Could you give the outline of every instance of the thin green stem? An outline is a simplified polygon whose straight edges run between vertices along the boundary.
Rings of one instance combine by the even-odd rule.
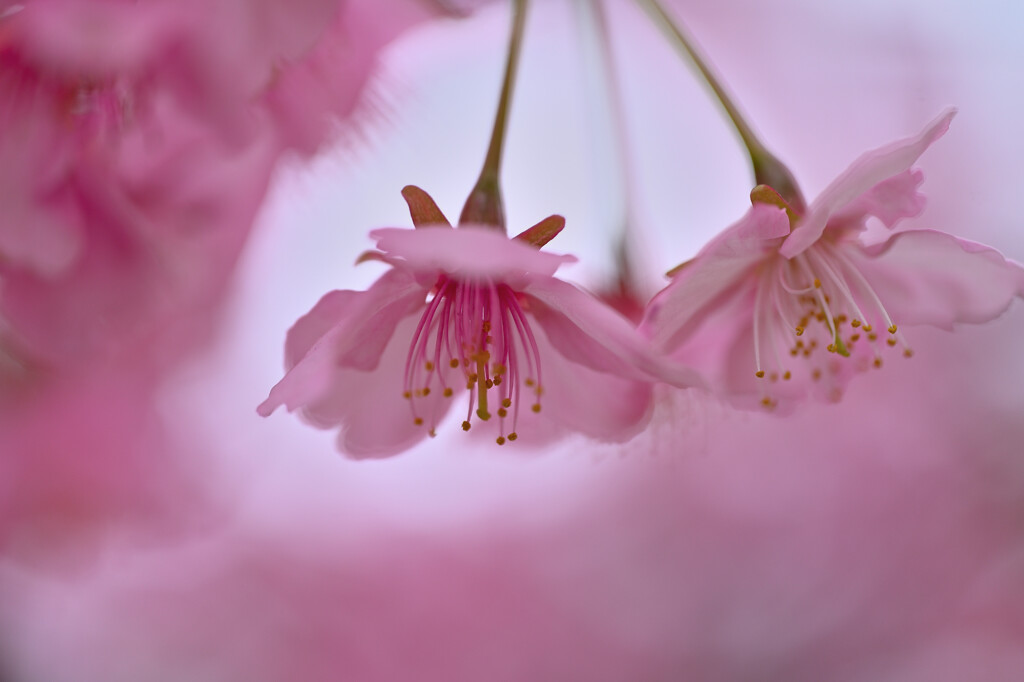
[[[686,55],[699,72],[723,108],[746,148],[752,165],[756,184],[772,186],[799,214],[805,211],[805,203],[794,177],[787,167],[768,150],[747,122],[726,88],[702,54],[696,43],[687,33],[680,22],[672,17],[657,0],[638,0],[662,27],[680,50]]]
[[[523,38],[528,0],[513,0],[513,22],[501,92],[490,141],[480,175],[464,206],[459,223],[476,223],[505,228],[505,213],[500,187],[500,171],[510,105]]]

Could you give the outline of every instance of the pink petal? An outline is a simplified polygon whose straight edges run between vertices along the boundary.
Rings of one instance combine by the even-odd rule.
[[[501,232],[491,227],[462,225],[457,229],[427,227],[416,229],[384,228],[373,230],[370,234],[377,242],[377,248],[398,261],[404,261],[404,265],[399,265],[415,272],[430,273],[444,272],[457,277],[487,279],[509,283],[515,288],[526,273],[551,276],[562,264],[576,262],[573,256],[547,253],[521,242],[509,239]]]
[[[553,338],[549,340],[543,331],[536,335],[543,362],[544,392],[542,399],[542,411],[536,415],[528,411],[525,419],[521,417],[518,429],[527,444],[536,441],[531,435],[535,428],[530,423],[543,420],[556,424],[566,430],[604,441],[623,442],[635,436],[649,421],[652,410],[652,386],[649,382],[632,380],[580,365],[575,355],[566,356]],[[555,434],[541,425],[538,430],[550,437]]]
[[[808,213],[781,247],[780,254],[790,259],[802,252],[820,238],[831,216],[883,181],[906,171],[913,165],[926,149],[946,132],[957,110],[951,109],[943,113],[918,136],[896,142],[866,153],[859,158],[821,193],[810,206]]]
[[[924,195],[918,191],[924,176],[920,170],[910,169],[877,184],[840,211],[833,215],[828,224],[828,229],[863,228],[865,219],[869,216],[874,216],[881,220],[886,227],[891,228],[904,218],[919,216],[923,211],[927,202]]]
[[[326,294],[309,313],[298,320],[289,333],[286,343],[287,374],[271,391],[269,396],[256,410],[263,416],[267,416],[283,404],[289,411],[318,401],[327,393],[335,389],[340,374],[352,370],[365,372],[375,369],[400,319],[413,313],[422,303],[422,290],[405,273],[391,271],[382,276],[367,292],[337,291]],[[400,382],[395,389],[397,395],[402,391]]]
[[[883,304],[896,324],[928,324],[950,330],[955,323],[980,323],[993,319],[1005,311],[1015,297],[1024,296],[1024,266],[1006,259],[997,251],[987,246],[932,230],[913,230],[896,234],[884,243],[864,249],[849,249],[847,255],[851,257],[878,294]]]
[[[765,257],[769,241],[789,234],[789,222],[785,210],[757,202],[741,220],[728,228],[679,271],[668,285],[651,302],[640,328],[658,348],[670,349],[677,347],[701,325],[703,318],[717,307],[720,301],[735,291],[751,273],[751,268]]]
[[[351,370],[335,366],[332,372],[329,392],[303,409],[302,414],[311,423],[322,428],[340,427],[337,444],[340,451],[353,458],[385,457],[403,452],[426,437],[430,428],[443,420],[455,398],[444,398],[440,390],[434,390],[428,397],[415,399],[417,413],[426,423],[416,425],[409,401],[403,397],[405,363],[410,343],[419,320],[417,316],[409,316],[400,321],[383,351],[377,368],[370,372]],[[462,376],[442,368],[443,373],[458,386]]]
[[[532,315],[544,330],[556,350],[574,363],[608,374],[631,379],[664,381],[677,386],[697,386],[703,383],[698,374],[692,369],[669,362],[655,354],[629,321],[597,299],[562,281],[552,278],[537,278],[524,291],[528,298]]]

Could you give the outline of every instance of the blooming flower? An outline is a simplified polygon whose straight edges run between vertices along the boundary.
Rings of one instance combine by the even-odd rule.
[[[751,193],[752,209],[708,245],[692,260],[677,269],[670,284],[652,300],[641,327],[657,346],[708,370],[713,387],[742,405],[754,399],[767,408],[777,407],[779,399],[811,393],[827,400],[837,401],[852,374],[868,367],[882,367],[885,348],[894,348],[909,358],[913,352],[899,324],[929,324],[949,329],[956,322],[980,323],[1000,315],[1015,297],[1024,294],[1024,269],[989,247],[932,230],[920,229],[893,233],[882,243],[869,244],[862,234],[871,216],[892,229],[901,218],[919,215],[925,202],[918,190],[924,176],[911,166],[931,144],[945,133],[955,112],[949,110],[917,136],[866,153],[824,190],[802,216],[772,189],[761,185]]]
[[[353,456],[392,455],[434,432],[459,391],[470,394],[462,429],[469,431],[475,421],[496,423],[496,443],[518,440],[520,424],[551,435],[551,423],[606,440],[622,440],[635,434],[648,417],[653,377],[665,375],[672,384],[689,385],[699,381],[691,370],[668,366],[653,356],[626,320],[574,286],[553,277],[558,267],[576,259],[539,250],[564,226],[564,219],[554,215],[511,240],[494,227],[470,224],[452,228],[428,195],[412,186],[403,191],[418,229],[383,228],[371,232],[379,250],[365,255],[393,266],[367,292],[331,291],[289,331],[286,346],[287,373],[257,410],[266,417],[277,407],[299,408],[312,424],[325,428],[340,426],[339,449]],[[541,412],[550,419],[546,425],[536,416]]]

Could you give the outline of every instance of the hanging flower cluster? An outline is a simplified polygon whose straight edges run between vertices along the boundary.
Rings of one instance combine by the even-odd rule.
[[[809,396],[837,402],[852,376],[914,352],[911,325],[951,326],[993,320],[1024,292],[1024,270],[991,248],[927,229],[899,230],[900,221],[924,211],[919,157],[948,130],[954,111],[944,113],[917,136],[866,153],[808,205],[790,171],[761,143],[677,22],[654,0],[641,1],[708,81],[747,148],[755,178],[748,213],[675,270],[663,290],[647,300],[629,300],[630,320],[603,299],[555,276],[576,258],[546,250],[566,221],[553,215],[510,239],[507,232],[499,172],[528,3],[514,0],[513,28],[498,109],[483,169],[454,228],[428,194],[411,185],[403,190],[415,227],[371,229],[376,248],[361,259],[380,261],[390,268],[368,290],[328,292],[286,335],[286,373],[257,410],[265,417],[282,405],[318,427],[339,429],[338,448],[353,457],[393,455],[452,424],[500,444],[540,443],[573,432],[604,441],[626,441],[645,428],[661,386],[701,390],[740,406],[784,413]],[[311,156],[353,117],[379,50],[403,29],[433,16],[455,15],[475,4],[419,0],[245,0],[122,2],[114,0],[31,0],[0,9],[0,192],[0,395],[47,377],[119,367],[153,378],[213,332],[219,304],[275,168],[283,155]],[[865,229],[875,219],[889,229],[885,240],[868,242]]]

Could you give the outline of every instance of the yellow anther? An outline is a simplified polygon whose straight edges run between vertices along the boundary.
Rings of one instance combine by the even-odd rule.
[[[840,315],[836,316],[835,320],[837,324],[841,324],[846,322],[848,318],[845,314],[838,314]]]
[[[888,332],[891,334],[895,334],[897,331],[897,327],[895,324],[891,324],[888,328]]]
[[[891,337],[887,339],[887,344],[890,346],[895,346],[897,342],[898,341],[894,338]]]
[[[855,333],[850,336],[850,343],[858,341],[861,337],[860,338],[860,334]]]
[[[510,398],[506,398],[502,400],[502,406],[506,408],[507,408],[511,407],[512,403],[511,399]]]
[[[414,418],[414,424],[418,426],[423,424],[424,423],[422,418],[418,417]]]
[[[506,373],[506,367],[502,364],[496,364],[493,368],[493,374],[497,376]]]
[[[829,344],[826,348],[828,352],[836,352],[836,346],[833,344]]]
[[[758,378],[762,378],[765,376],[765,372],[762,370],[757,370],[754,375]]]
[[[820,369],[816,368],[812,371],[812,379],[816,381],[817,381],[821,379],[822,373]]]
[[[873,362],[874,367],[879,368],[881,368],[883,363],[882,358],[878,357],[876,357]]]
[[[861,321],[858,319],[854,318],[851,322],[851,326],[855,328],[861,326]]]
[[[906,348],[903,352],[904,357],[905,357],[909,358],[913,356],[913,352],[910,348]]]
[[[538,403],[534,403],[531,408],[534,413],[539,413],[541,410],[541,405]]]
[[[478,379],[478,375],[475,373],[469,373],[467,377],[468,382],[475,383]]]
[[[787,370],[787,371],[784,372],[783,376],[783,380],[790,380],[792,375],[791,376],[791,372]]]
[[[436,432],[434,429],[430,429],[428,432],[429,437],[434,438],[436,437]]]
[[[502,378],[499,376],[495,376],[493,380],[493,385],[496,386],[500,385],[502,382]]]
[[[501,436],[497,437],[496,442],[499,445],[503,445],[506,441],[505,437]]]
[[[449,366],[450,368],[455,369],[459,367],[460,363],[458,359],[453,358],[449,362]]]
[[[453,389],[449,387],[446,387],[443,391],[444,398],[445,397],[452,397],[453,393]]]
[[[498,416],[502,418],[503,418],[507,416],[507,410],[504,408],[499,408],[497,411]]]
[[[878,337],[876,333],[872,332],[868,334],[868,339],[871,341],[876,341]]]
[[[463,421],[462,425],[462,429],[465,431],[469,431],[471,427],[471,425],[469,421]]]
[[[424,397],[428,396],[432,390],[428,387],[424,387],[420,393]]]
[[[821,279],[815,278],[813,284],[815,289],[816,288],[821,288],[822,284],[820,280]]]
[[[873,328],[870,324],[865,323],[863,326],[864,331],[867,332],[871,332]]]
[[[512,432],[508,434],[508,440],[511,441],[515,441],[518,437],[517,433],[513,432]]]
[[[407,390],[403,392],[403,397],[406,399],[411,399],[412,397],[412,393]]]
[[[430,361],[426,361],[424,365],[425,371],[430,372],[434,370],[434,363]]]
[[[493,380],[489,379],[488,379],[484,382],[487,389],[489,389],[493,388],[494,384]]]
[[[772,405],[772,399],[766,396],[762,398],[761,403],[764,407],[771,407]]]
[[[802,336],[805,330],[803,326],[798,326],[795,328],[795,332],[797,336]]]
[[[795,357],[799,354],[799,349],[797,348],[793,348],[791,349],[790,350],[790,355]]]
[[[524,381],[524,384],[529,387],[533,387],[535,383],[534,380],[530,378],[526,378]]]

